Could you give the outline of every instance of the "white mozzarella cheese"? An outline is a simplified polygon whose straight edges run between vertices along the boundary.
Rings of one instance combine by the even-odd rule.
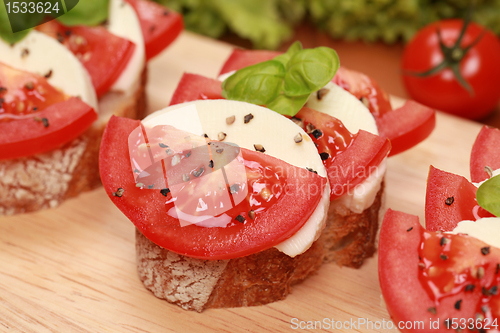
[[[459,222],[457,226],[451,233],[456,234],[460,233],[467,234],[495,247],[500,248],[500,218],[496,217],[490,217],[488,218],[482,218],[475,221],[467,221],[467,220]]]
[[[136,83],[141,74],[144,67],[145,59],[145,54],[144,41],[139,20],[132,6],[123,0],[110,0],[109,5],[108,31],[118,36],[132,41],[135,45],[135,49],[133,54],[126,67],[112,86],[111,90],[126,92],[130,90],[132,85]]]
[[[277,113],[265,108],[248,103],[225,100],[205,100],[175,105],[156,112],[144,119],[143,124],[148,127],[164,124],[170,125],[197,135],[207,134],[211,138],[217,138],[220,132],[226,133],[225,142],[232,142],[243,148],[254,150],[254,144],[261,144],[265,149],[265,153],[280,159],[295,166],[312,168],[321,176],[326,177],[326,171],[313,142],[305,132],[291,121]],[[324,191],[320,202],[303,228],[288,240],[276,246],[279,250],[292,257],[306,251],[319,236],[325,224],[326,216],[329,205],[329,197],[330,189],[328,185]],[[254,117],[246,125],[243,120],[245,115],[252,113]],[[300,143],[295,143],[294,138],[300,132],[304,140]],[[227,125],[226,118],[235,115],[234,123]],[[196,114],[192,113],[195,105]]]
[[[0,39],[0,61],[17,69],[35,73],[43,76],[51,72],[50,76],[47,80],[53,86],[61,90],[66,94],[72,96],[79,96],[85,102],[98,111],[97,99],[95,93],[89,74],[78,59],[64,46],[55,39],[37,31],[31,31],[25,38],[13,45],[9,45]]]

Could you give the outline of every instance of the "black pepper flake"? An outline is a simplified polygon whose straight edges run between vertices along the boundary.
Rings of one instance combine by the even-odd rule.
[[[478,328],[478,332],[481,333],[486,333],[487,332],[486,329],[482,328]]]
[[[168,194],[169,192],[170,194],[170,189],[168,188],[163,188],[165,189],[161,189],[160,192],[162,195],[166,197]]]
[[[64,38],[58,31],[57,36],[57,38],[58,42],[62,43],[64,42]]]
[[[316,174],[317,174],[317,171],[313,170],[312,168],[306,167],[306,171],[307,170]]]
[[[250,122],[254,117],[253,114],[250,113],[250,114],[245,115],[244,118],[244,123],[246,124]]]
[[[37,122],[42,122],[43,125],[46,129],[49,125],[49,122],[47,118],[43,117],[45,118],[34,117],[34,120]]]
[[[152,184],[147,186],[149,190],[150,189],[153,189],[154,185],[155,184]]]
[[[65,35],[69,37],[72,33],[72,31],[70,30],[66,30],[64,33]]]
[[[165,16],[167,16],[171,13],[168,11],[164,11],[163,14]]]
[[[440,257],[442,260],[447,260],[448,258],[448,256],[443,254],[441,254]]]
[[[234,184],[230,186],[230,193],[233,194],[237,193],[240,189],[240,185],[238,184]]]
[[[204,133],[203,136],[204,138],[208,138],[209,140],[209,136],[208,135]]]
[[[122,188],[118,188],[117,191],[112,193],[113,196],[118,197],[122,197],[123,193],[124,193],[124,189]]]
[[[460,310],[461,306],[462,300],[458,300],[454,305],[454,306],[456,310]]]
[[[317,96],[316,96],[318,100],[321,100],[330,90],[326,88],[323,88],[317,91]]]
[[[163,143],[159,143],[159,146],[162,148],[169,148],[169,146]]]
[[[488,246],[489,247],[485,247],[481,248],[481,253],[484,255],[488,255],[490,252],[490,247]]]
[[[445,321],[444,319],[445,327],[448,329],[452,328],[451,327],[451,321],[450,319],[446,319]]]
[[[33,109],[33,110],[35,113],[38,109],[38,107],[34,106]]]
[[[469,284],[465,286],[465,291],[467,292],[471,292],[475,289],[475,285],[473,284]]]
[[[0,107],[2,103],[3,104],[5,100],[3,99],[5,98],[0,98]]]
[[[323,153],[320,153],[320,156],[322,161],[326,160],[331,156],[327,153],[325,152],[321,152]]]
[[[216,153],[222,154],[221,153],[225,150],[222,148],[218,148],[220,149],[216,149]]]
[[[152,24],[154,25],[151,25],[149,29],[151,31],[149,32],[153,32],[156,28],[156,25]]]
[[[318,139],[324,134],[320,131],[322,130],[316,129],[314,130],[313,130],[311,134],[312,134],[315,139]]]
[[[440,240],[440,245],[442,246],[446,245],[449,241],[449,239],[445,237],[442,237]]]
[[[203,174],[204,170],[203,166],[202,168],[201,166],[198,170],[193,172],[193,174],[195,177],[199,177]]]
[[[0,94],[3,93],[7,92],[7,88],[5,87],[1,87],[0,85]]]
[[[490,309],[487,305],[483,305],[482,307],[481,305],[481,310],[483,313],[487,313]]]
[[[44,77],[48,79],[49,78],[52,76],[53,72],[52,68],[51,70],[48,71],[44,76]]]
[[[492,295],[497,295],[498,293],[498,286],[494,286],[490,288],[489,293]]]
[[[244,223],[245,222],[245,218],[241,215],[239,215],[234,219],[241,223]]]
[[[413,230],[413,227],[411,227],[405,231],[409,232]]]
[[[445,204],[449,206],[453,204],[454,200],[454,197],[452,196],[450,197],[449,197],[445,200]]]
[[[435,315],[437,314],[437,309],[435,307],[431,307],[427,309],[427,311]]]
[[[189,152],[187,152],[185,156],[186,156],[186,158],[190,157],[192,153],[190,150]]]
[[[497,275],[500,271],[500,264],[497,264],[495,274]]]
[[[31,81],[30,81],[26,83],[24,87],[28,90],[33,90],[34,88],[34,83]]]
[[[254,144],[254,148],[256,151],[264,153],[266,151],[264,147],[260,144]]]
[[[214,164],[213,160],[210,160],[209,162],[209,166],[210,168],[214,168]]]
[[[29,50],[26,48],[24,48],[21,52],[21,57],[23,58],[29,55]]]

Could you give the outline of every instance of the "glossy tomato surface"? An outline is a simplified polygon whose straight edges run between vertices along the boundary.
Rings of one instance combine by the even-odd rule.
[[[150,0],[126,0],[134,9],[139,19],[144,39],[145,46],[146,60],[153,58],[174,41],[183,29],[184,26],[182,16],[174,11],[168,9],[161,5]]]
[[[45,77],[13,68],[0,62],[0,159],[8,159],[29,156],[54,149],[82,134],[97,118],[96,111],[78,98],[70,98],[60,91],[50,85]]]
[[[395,325],[403,332],[446,332],[455,331],[470,332],[485,328],[494,329],[498,328],[500,311],[497,289],[500,282],[498,271],[500,260],[500,250],[490,246],[474,238],[463,235],[449,235],[427,231],[421,227],[418,217],[388,209],[381,227],[379,243],[379,259],[378,264],[380,285],[387,308]],[[477,317],[486,319],[476,321]]]
[[[90,76],[97,95],[99,97],[106,93],[124,70],[133,54],[135,48],[135,44],[128,40],[112,34],[103,27],[93,27],[81,26],[67,27],[59,23],[55,19],[36,28],[56,39],[66,46],[82,63],[87,70]]]
[[[191,101],[209,99],[223,99],[222,92],[221,82],[215,79],[208,78],[200,75],[188,73],[184,73],[178,84],[169,105],[173,105]]]
[[[310,216],[319,202],[327,181],[315,173],[291,165],[263,153],[241,149],[242,157],[248,167],[246,171],[249,184],[277,174],[278,180],[273,181],[283,190],[271,205],[260,213],[256,211],[255,220],[248,214],[243,219],[231,215],[231,223],[224,227],[206,227],[193,224],[182,226],[179,219],[172,215],[173,202],[177,200],[166,188],[162,190],[136,183],[134,176],[135,171],[131,167],[128,139],[130,134],[140,126],[141,122],[125,118],[112,117],[106,128],[100,150],[100,172],[102,181],[107,194],[117,206],[147,238],[159,245],[174,252],[196,258],[207,259],[229,259],[244,256],[267,249],[285,240],[297,232]],[[186,161],[189,167],[191,158],[196,158],[194,150],[183,154],[184,158],[180,158],[174,165],[180,165]],[[192,172],[181,178],[185,186],[190,186],[191,182],[200,175]],[[263,187],[255,185],[250,193],[262,193]],[[277,192],[265,191],[263,196],[269,198]],[[320,191],[307,191],[308,186],[313,186]],[[210,185],[212,189],[219,187],[218,181]],[[143,146],[149,147],[156,145],[150,143]],[[238,204],[234,209],[243,207]],[[211,163],[205,160],[209,168]],[[170,177],[166,182],[170,186]],[[164,144],[158,146],[166,148]],[[243,204],[244,209],[249,208]]]
[[[460,85],[451,69],[447,68],[427,77],[418,77],[411,75],[403,75],[403,81],[411,97],[418,102],[433,108],[471,119],[478,119],[484,117],[496,107],[500,99],[500,40],[490,31],[486,30],[478,43],[471,48],[459,63],[459,70],[463,78],[472,88],[474,92],[470,93]],[[452,19],[435,22],[420,30],[408,44],[405,49],[402,60],[402,71],[425,72],[441,63],[444,58],[438,39],[437,30],[440,29],[444,44],[450,47],[454,45],[462,30],[463,21],[458,19]],[[483,27],[471,21],[461,42],[462,49],[469,46],[483,33]]]
[[[497,128],[491,128],[485,125],[481,130],[476,139],[471,152],[470,166],[471,178],[472,182],[480,182],[489,178],[489,176],[485,170],[485,167],[489,167],[493,170],[500,169],[500,130]]]

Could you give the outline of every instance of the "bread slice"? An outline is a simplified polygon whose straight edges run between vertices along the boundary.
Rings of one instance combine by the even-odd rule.
[[[90,190],[100,185],[98,162],[99,149],[102,135],[108,120],[114,114],[118,116],[140,119],[144,117],[146,108],[145,87],[147,76],[147,71],[145,66],[142,74],[133,85],[131,90],[127,92],[109,92],[99,99],[99,118],[84,134],[59,148],[48,152],[29,157],[0,161],[0,216],[34,211],[45,208],[54,208],[66,199],[75,196],[84,191]]]
[[[141,281],[155,296],[177,305],[187,310],[202,311],[208,308],[223,308],[261,305],[284,299],[291,291],[291,287],[319,269],[323,261],[331,261],[344,266],[359,267],[365,258],[372,255],[375,250],[375,241],[384,190],[383,184],[372,205],[360,214],[347,211],[337,203],[331,202],[327,223],[321,235],[305,253],[292,258],[273,248],[244,257],[228,260],[205,260],[195,259],[174,253],[155,244],[145,237],[140,231],[136,230],[136,247],[138,271]]]

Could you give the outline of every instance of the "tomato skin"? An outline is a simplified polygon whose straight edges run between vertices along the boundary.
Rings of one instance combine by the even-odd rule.
[[[224,64],[219,74],[220,75],[246,67],[262,62],[270,60],[279,55],[283,53],[277,51],[259,50],[250,50],[234,49],[229,57]]]
[[[19,119],[7,121],[0,119],[0,155],[0,159],[9,159],[30,156],[40,153],[46,152],[59,147],[63,144],[72,140],[84,133],[97,118],[97,114],[92,107],[83,102],[79,98],[74,97],[52,105],[47,107],[43,110],[32,114],[23,116]],[[39,119],[46,118],[48,121],[48,127],[44,126],[43,122],[39,120],[35,120],[36,116]]]
[[[426,232],[419,223],[418,217],[389,209],[385,215],[380,232],[379,245],[379,258],[378,262],[380,286],[389,313],[396,326],[403,332],[450,332],[444,322],[449,318],[456,318],[455,323],[462,318],[466,320],[476,318],[476,313],[481,313],[479,305],[483,297],[481,287],[495,281],[496,264],[500,261],[499,250],[492,248],[489,255],[481,255],[481,248],[488,245],[469,236],[449,235],[453,239],[468,246],[455,260],[450,256],[449,263],[455,263],[455,267],[462,271],[472,264],[482,265],[486,267],[483,279],[477,279],[476,285],[473,291],[464,291],[464,288],[437,301],[430,296],[420,279],[421,271],[418,265],[422,262],[419,257],[423,239]],[[493,318],[497,318],[500,314],[495,304],[498,300],[498,295],[491,298],[489,306],[493,311]],[[411,329],[405,328],[405,322],[423,321],[423,329]],[[430,327],[430,320],[435,321],[439,319],[439,327]],[[432,314],[428,309],[435,307],[437,314]],[[455,304],[460,300],[460,310],[456,309]],[[439,242],[433,248],[441,248]],[[433,251],[427,247],[426,251]]]
[[[485,125],[481,130],[476,139],[471,152],[470,166],[471,178],[472,181],[477,183],[485,180],[489,178],[488,174],[485,171],[485,166],[489,167],[493,170],[500,169],[500,154],[499,150],[500,144],[500,130],[497,128],[491,128]]]
[[[173,105],[196,100],[207,99],[223,99],[221,82],[215,79],[208,78],[200,75],[188,73],[184,73],[172,97],[169,105]]]
[[[144,39],[145,46],[146,60],[153,58],[174,41],[184,28],[183,20],[181,15],[171,10],[169,10],[159,4],[149,0],[126,0],[134,9],[139,19]]]
[[[392,148],[389,156],[396,155],[418,144],[431,134],[435,127],[435,111],[412,100],[408,100],[402,107],[385,113],[379,117],[375,117],[380,136],[389,138],[391,140]]]
[[[251,223],[238,225],[233,228],[208,228],[192,225],[181,227],[178,220],[166,214],[165,204],[166,198],[157,190],[142,190],[136,186],[129,158],[128,135],[140,125],[140,121],[113,116],[108,123],[104,133],[99,156],[101,180],[108,195],[115,204],[148,239],[167,249],[190,257],[204,259],[230,259],[255,253],[271,247],[292,236],[307,220],[312,212],[311,208],[318,204],[327,181],[323,178],[311,172],[299,172],[300,177],[292,175],[305,169],[297,168],[265,154],[242,149],[243,157],[262,164],[278,164],[287,174],[287,193],[270,209],[263,213],[261,221],[268,221],[264,223]],[[301,193],[299,184],[310,184],[320,189],[316,195]],[[112,195],[119,187],[124,190],[122,197]]]
[[[128,40],[114,35],[110,33],[103,27],[98,26],[94,27],[81,26],[67,27],[57,22],[53,20],[37,27],[38,30],[52,37],[57,39],[67,47],[82,63],[87,70],[90,76],[98,98],[105,94],[119,77],[127,65],[135,50],[135,44]]]
[[[410,75],[403,75],[403,81],[410,96],[418,102],[439,110],[471,119],[478,119],[484,117],[493,110],[500,100],[500,54],[500,40],[490,31],[486,30],[480,41],[472,47],[459,64],[461,76],[470,84],[474,91],[473,95],[469,94],[457,81],[451,69],[447,68],[434,75],[425,77],[418,77]],[[451,46],[456,42],[463,24],[461,19],[451,19],[432,23],[419,31],[407,45],[404,51],[402,59],[402,71],[424,72],[438,65],[444,59],[438,42],[437,31],[439,27],[445,45]],[[464,48],[472,42],[482,33],[483,27],[471,21],[468,27],[461,44]]]

